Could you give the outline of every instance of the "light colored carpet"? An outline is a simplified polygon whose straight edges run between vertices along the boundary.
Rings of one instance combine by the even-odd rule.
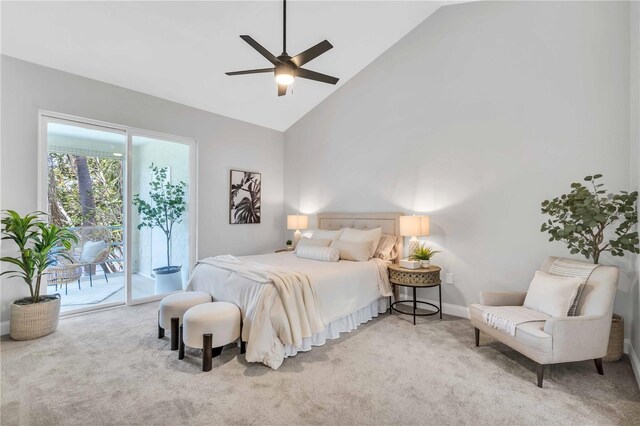
[[[329,424],[333,425],[372,424],[576,424],[584,425],[637,424],[640,418],[640,394],[628,360],[605,365],[605,376],[598,376],[592,361],[550,366],[543,390],[536,387],[534,363],[498,343],[483,339],[481,348],[474,348],[472,327],[467,320],[448,317],[441,321],[435,318],[421,319],[417,326],[411,325],[409,317],[383,315],[342,338],[287,360],[277,372],[259,364],[248,364],[234,347],[226,348],[221,356],[213,360],[213,371],[201,372],[197,351],[190,352],[185,362],[177,360],[177,353],[169,350],[169,339],[156,339],[156,304],[128,307],[62,320],[58,331],[42,339],[24,342],[3,340],[0,348],[2,381],[1,425],[108,424],[169,425],[192,424]]]

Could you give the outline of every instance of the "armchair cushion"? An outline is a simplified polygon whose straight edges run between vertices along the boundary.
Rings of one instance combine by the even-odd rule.
[[[95,260],[100,252],[101,252],[108,247],[105,241],[87,241],[83,246],[81,254],[79,260],[82,263],[89,263],[87,264],[95,263]]]
[[[536,321],[517,324],[514,337],[504,332],[487,326],[483,318],[483,313],[492,307],[475,303],[470,306],[470,314],[472,321],[476,326],[480,323],[488,334],[492,335],[502,341],[511,339],[537,352],[552,352],[552,336],[544,330],[545,321]]]
[[[538,270],[535,274],[528,291],[523,306],[532,309],[542,312],[553,317],[563,317],[567,315],[575,299],[579,289],[582,284],[582,279],[574,277],[565,277],[555,276]]]

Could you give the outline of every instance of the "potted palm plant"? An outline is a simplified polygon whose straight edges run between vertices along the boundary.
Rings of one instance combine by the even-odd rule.
[[[430,259],[436,254],[440,253],[439,251],[433,250],[431,247],[419,246],[413,253],[409,258],[411,260],[420,261],[421,267],[425,268],[430,266]]]
[[[12,270],[1,272],[12,278],[19,278],[27,284],[31,296],[14,301],[10,306],[10,337],[16,340],[29,340],[44,336],[53,332],[57,328],[60,310],[60,295],[40,295],[42,278],[47,273],[46,269],[57,262],[60,256],[72,261],[69,251],[73,243],[77,243],[77,237],[69,230],[45,222],[40,218],[45,214],[41,212],[32,213],[22,216],[12,210],[6,210],[2,219],[2,240],[9,240],[14,242],[18,250],[18,257],[7,256],[0,258],[1,261],[14,265]]]
[[[140,216],[139,230],[145,227],[152,229],[158,226],[166,236],[166,266],[154,269],[155,275],[155,294],[161,294],[182,289],[181,266],[171,265],[171,239],[174,226],[182,222],[182,218],[186,210],[186,184],[181,181],[175,185],[168,181],[168,168],[156,166],[152,163],[150,167],[152,176],[149,193],[150,202],[141,199],[139,194],[134,195],[133,202]]]

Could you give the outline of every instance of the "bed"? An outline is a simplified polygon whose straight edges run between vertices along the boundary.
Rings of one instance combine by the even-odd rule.
[[[326,340],[338,338],[341,333],[350,331],[388,309],[389,288],[386,267],[389,261],[374,259],[364,262],[355,262],[344,260],[337,262],[324,262],[299,258],[292,251],[235,258],[224,256],[202,260],[196,265],[186,291],[202,291],[210,293],[215,301],[233,302],[241,308],[243,320],[242,340],[247,342],[247,362],[261,362],[274,369],[278,368],[285,358],[324,344]],[[328,230],[338,230],[344,228],[371,229],[381,227],[383,234],[399,236],[399,213],[322,213],[317,215],[317,229]],[[397,238],[395,262],[402,256],[402,239]],[[288,281],[292,274],[302,280],[295,286]],[[291,315],[291,304],[296,311],[296,304],[303,307]],[[299,292],[289,298],[281,295],[294,291]]]

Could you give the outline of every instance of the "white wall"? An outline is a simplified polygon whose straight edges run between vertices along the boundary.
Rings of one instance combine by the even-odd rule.
[[[38,143],[38,109],[49,110],[196,139],[198,146],[198,258],[223,253],[244,254],[266,252],[282,245],[283,225],[283,137],[282,133],[192,108],[122,88],[36,65],[1,55],[1,144],[0,148],[1,184],[0,204],[3,209],[10,208],[24,213],[37,209],[37,183],[36,158]],[[263,209],[262,223],[258,225],[228,225],[229,189],[229,172],[231,168],[262,172]],[[26,286],[3,279],[0,283],[1,322],[9,318],[8,306],[12,300],[27,294]],[[2,246],[3,255],[8,252],[9,247]]]
[[[631,180],[631,185],[635,185],[635,189],[640,189],[640,2],[631,2],[629,15],[630,21],[630,126],[631,147],[632,151],[630,156],[632,169]],[[640,269],[640,256],[636,256],[636,272],[629,302],[629,318],[627,322],[632,345],[636,356],[640,356],[640,285],[638,281]],[[635,364],[636,377],[640,379],[640,364]]]
[[[541,231],[540,202],[568,191],[570,183],[590,174],[604,173],[606,186],[613,191],[629,189],[630,166],[629,103],[629,2],[479,2],[443,7],[285,132],[285,212],[354,211],[397,211],[427,213],[432,217],[430,243],[445,252],[433,261],[455,275],[455,285],[443,285],[443,301],[461,306],[478,301],[479,290],[526,290],[534,272],[547,255],[568,255],[565,245],[551,242]],[[623,266],[615,310],[625,315],[635,259],[631,255],[621,261],[605,256],[600,261]],[[420,297],[432,298],[436,295],[427,289]]]

